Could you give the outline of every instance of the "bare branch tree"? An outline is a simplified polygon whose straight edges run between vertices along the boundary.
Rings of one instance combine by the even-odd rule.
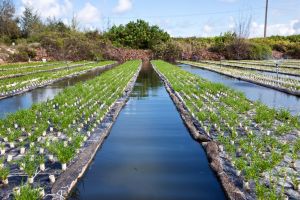
[[[251,14],[247,15],[243,14],[240,14],[239,18],[235,22],[235,33],[237,37],[242,38],[248,38],[250,36],[250,32],[252,20],[252,16]]]

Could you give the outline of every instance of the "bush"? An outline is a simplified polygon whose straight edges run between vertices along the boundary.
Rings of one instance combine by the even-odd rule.
[[[294,44],[296,45],[292,45],[287,52],[287,54],[288,56],[293,58],[296,59],[300,59],[300,44]]]
[[[11,45],[12,41],[8,36],[1,36],[0,39],[0,44],[4,44]]]
[[[238,38],[236,37],[233,41],[229,42],[225,47],[225,51],[224,54],[226,59],[232,59],[239,60],[248,59],[250,50],[250,46],[248,42],[244,39],[242,38]]]
[[[173,41],[169,41],[171,42],[159,44],[153,47],[153,51],[155,58],[173,62],[179,59],[181,59],[181,57],[183,50],[179,42]]]
[[[269,46],[261,44],[253,43],[251,43],[250,46],[250,50],[248,59],[259,60],[267,59],[271,57],[272,55],[272,50]]]
[[[27,47],[29,46],[22,46],[24,45],[17,47],[17,53],[11,55],[10,58],[13,62],[26,62],[30,59],[33,59],[36,55],[36,53],[34,49]]]
[[[287,52],[287,46],[285,44],[281,43],[277,43],[273,45],[272,48],[273,50],[283,53]]]
[[[53,57],[59,60],[61,60],[63,59],[62,52],[61,54],[63,47],[63,39],[55,36],[56,35],[50,36],[51,35],[46,35],[42,37],[41,42],[42,47],[46,49],[49,56]]]
[[[73,38],[66,38],[64,41],[64,47],[66,55],[66,59],[69,60],[79,61],[82,60],[94,60],[100,57],[102,57],[101,49],[99,48],[98,48],[97,44],[93,43],[93,42],[88,40],[85,38],[71,37]]]

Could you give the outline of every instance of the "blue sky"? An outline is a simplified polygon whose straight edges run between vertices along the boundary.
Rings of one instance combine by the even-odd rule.
[[[251,24],[250,37],[259,37],[263,35],[265,0],[167,0],[72,0],[14,0],[16,5],[18,14],[20,14],[26,5],[30,6],[37,10],[42,18],[45,19],[50,16],[62,19],[65,23],[69,23],[74,14],[79,21],[81,29],[95,29],[104,30],[109,26],[115,24],[124,24],[130,21],[140,18],[157,25],[169,32],[173,36],[180,37],[195,36],[213,36],[234,29],[235,22],[239,19],[251,16],[252,20]],[[269,16],[268,35],[283,35],[300,34],[300,0],[269,0]]]

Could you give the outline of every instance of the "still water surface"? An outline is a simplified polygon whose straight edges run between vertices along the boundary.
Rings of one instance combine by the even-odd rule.
[[[75,77],[67,78],[63,80],[48,86],[40,88],[35,89],[31,91],[19,95],[4,99],[0,100],[0,119],[5,118],[8,114],[13,113],[17,111],[22,109],[26,109],[30,108],[33,104],[47,101],[49,98],[49,100],[54,98],[57,94],[65,88],[69,86],[71,86],[79,82],[85,81],[93,78],[97,76],[104,71],[101,68],[96,70],[88,72],[82,75]]]
[[[285,108],[289,110],[292,114],[296,115],[300,114],[300,98],[295,96],[291,95],[272,89],[264,87],[251,83],[228,77],[229,76],[222,75],[218,73],[184,64],[178,65],[183,69],[194,74],[201,76],[201,77],[213,82],[221,83],[230,87],[237,90],[244,92],[248,99],[255,101],[260,101],[269,106],[277,109],[281,108]]]
[[[140,73],[129,101],[121,112],[114,125],[109,136],[102,147],[98,152],[94,161],[86,173],[77,186],[70,199],[87,199],[91,200],[106,199],[131,200],[135,199],[164,200],[201,199],[205,200],[216,199],[220,200],[225,199],[223,191],[216,177],[210,168],[204,151],[200,145],[191,138],[188,131],[184,125],[173,103],[158,76],[149,65],[144,65]]]

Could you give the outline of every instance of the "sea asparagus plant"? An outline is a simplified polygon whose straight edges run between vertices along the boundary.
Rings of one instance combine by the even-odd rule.
[[[54,162],[58,162],[61,164],[70,164],[83,146],[85,141],[90,137],[103,120],[105,115],[111,108],[114,102],[123,96],[127,85],[133,77],[141,63],[140,61],[130,61],[103,73],[99,76],[91,80],[74,85],[65,89],[54,98],[43,103],[33,105],[30,109],[19,111],[0,121],[0,150],[5,149],[5,155],[1,155],[1,158],[5,158],[4,163],[5,168],[13,166],[17,163],[19,167],[19,173],[25,173],[30,178],[29,183],[34,178],[34,182],[39,182],[39,176],[34,176],[41,171],[48,174],[51,169],[48,165],[44,167],[43,163]],[[21,146],[26,148],[25,154],[18,154]],[[16,145],[12,148],[9,147],[9,141],[14,141]],[[13,162],[6,162],[9,155]],[[53,174],[50,174],[53,182]]]
[[[227,156],[225,157],[237,171],[238,176],[242,177],[244,181],[246,190],[251,189],[248,182],[255,182],[256,188],[256,194],[259,199],[264,190],[268,196],[275,197],[279,197],[288,192],[286,187],[282,193],[282,189],[278,182],[283,181],[284,174],[279,170],[289,167],[288,161],[292,160],[293,168],[287,176],[286,183],[292,177],[299,176],[299,167],[295,166],[294,162],[299,162],[299,144],[300,122],[298,116],[293,116],[286,110],[276,110],[268,107],[259,102],[252,102],[247,99],[244,94],[235,91],[223,85],[210,82],[197,76],[183,70],[178,67],[162,61],[151,61],[154,66],[166,79],[175,91],[177,97],[184,103],[191,114],[199,123],[203,132],[213,140],[219,143]],[[281,181],[273,181],[272,188],[265,184],[265,180],[270,181],[271,176]],[[299,189],[295,189],[298,194],[299,197]],[[270,173],[270,176],[265,175]],[[293,140],[287,138],[294,138]]]

